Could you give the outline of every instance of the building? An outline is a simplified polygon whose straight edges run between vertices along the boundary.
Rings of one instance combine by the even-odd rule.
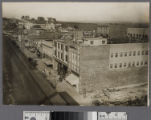
[[[132,67],[136,67],[147,66],[148,64],[148,48],[147,43],[142,44],[140,43],[135,43],[131,44],[130,43],[126,44],[116,44],[110,45],[110,55],[109,60],[110,70],[119,69],[127,69]]]
[[[129,42],[148,42],[149,38],[148,34],[149,36],[149,29],[147,28],[128,28],[127,31],[127,35]]]
[[[48,40],[50,41],[44,40],[41,42],[41,46],[40,47],[42,48],[40,48],[43,55],[44,56],[50,58],[54,57],[53,56],[53,52],[54,54],[53,49],[53,41]]]
[[[148,78],[148,43],[136,43],[114,44],[107,44],[94,46],[74,43],[74,41],[55,40],[57,41],[54,42],[55,46],[54,50],[55,52],[54,57],[57,63],[57,68],[59,72],[57,73],[62,73],[64,77],[65,80],[74,87],[76,91],[80,93],[89,92],[99,91],[108,88],[112,88],[136,83],[140,83],[147,82]]]
[[[83,31],[83,37],[86,38],[92,38],[93,36],[93,39],[96,35],[96,31],[94,30],[90,30],[92,31]]]
[[[107,38],[99,37],[95,38],[87,38],[83,39],[83,45],[88,46],[93,46],[106,45],[107,43]]]
[[[127,27],[123,24],[102,24],[104,25],[100,25],[98,26],[96,31],[97,35],[97,36],[101,36],[109,39],[109,43],[121,43],[125,42],[126,34]]]

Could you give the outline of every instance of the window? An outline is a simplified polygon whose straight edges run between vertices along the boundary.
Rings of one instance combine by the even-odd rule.
[[[149,62],[145,61],[145,65],[149,64],[147,63]]]
[[[120,53],[120,57],[124,56],[123,55],[123,53]]]
[[[149,36],[145,35],[145,39],[148,39],[148,37]]]
[[[118,57],[118,53],[117,54],[116,52],[115,57]]]
[[[113,68],[113,66],[114,65],[110,64],[110,68]]]
[[[60,44],[58,42],[58,50],[60,48]]]
[[[57,47],[57,43],[55,41],[54,43],[55,47]]]
[[[66,62],[68,62],[68,56],[66,54]]]
[[[128,64],[124,63],[124,67],[126,67],[126,65]]]
[[[122,68],[122,63],[120,63],[119,67]]]
[[[111,57],[113,57],[113,53],[112,52]]]
[[[94,44],[94,41],[90,41],[90,44]]]
[[[137,55],[136,54],[136,51],[133,51],[133,56]]]
[[[139,34],[139,38],[141,38],[141,34]]]
[[[136,34],[137,37],[135,38],[139,38],[139,36],[140,35]]]
[[[129,53],[129,56],[133,55],[132,54],[131,50]]]
[[[57,53],[55,49],[55,56],[57,56]]]
[[[61,58],[63,61],[63,53],[61,53]]]
[[[125,52],[125,58],[127,56],[127,52]]]
[[[132,64],[133,68],[135,66],[135,62],[133,62]]]
[[[131,63],[129,61],[128,66],[129,67],[131,67]]]
[[[58,52],[58,58],[60,58],[60,52]]]
[[[148,50],[146,50],[145,53],[145,55],[148,55]]]
[[[63,50],[63,44],[61,44],[61,50]]]
[[[139,62],[137,62],[137,66],[139,66]]]
[[[102,44],[105,44],[105,42],[106,41],[102,40]]]
[[[65,46],[65,50],[68,51],[68,46]]]
[[[143,61],[141,61],[141,65],[143,65]]]
[[[144,51],[142,51],[142,55],[144,55]]]
[[[114,67],[117,68],[117,64],[116,63]]]

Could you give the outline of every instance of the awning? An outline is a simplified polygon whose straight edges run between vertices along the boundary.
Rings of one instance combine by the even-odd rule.
[[[79,83],[79,77],[73,74],[71,74],[69,75],[64,79],[72,85],[75,85]]]

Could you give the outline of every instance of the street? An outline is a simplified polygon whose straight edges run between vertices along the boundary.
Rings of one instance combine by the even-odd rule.
[[[27,59],[21,52],[18,47],[14,44],[13,44],[12,40],[8,37],[4,36],[3,45],[3,103],[6,104],[45,104],[42,102],[49,101],[46,99],[54,97],[55,98],[56,94],[58,97],[58,93],[55,90],[50,84],[49,82],[45,80],[43,75],[38,71],[34,69],[32,69]],[[65,101],[65,99],[60,97],[59,96],[60,101]],[[62,103],[57,103],[60,104]]]
[[[20,50],[14,46],[13,45],[8,37],[4,37],[3,44],[4,51],[3,58],[3,71],[4,69],[3,75],[4,79],[3,77],[4,83],[3,81],[4,87],[3,91],[4,95],[4,104],[11,104],[13,101],[14,105],[15,103],[20,104],[37,104],[42,100],[46,97],[45,96],[43,92],[35,83],[33,79],[32,74],[28,70],[29,66],[22,60],[17,56],[17,54],[21,55],[22,54],[18,51]],[[43,78],[38,78],[41,79]]]

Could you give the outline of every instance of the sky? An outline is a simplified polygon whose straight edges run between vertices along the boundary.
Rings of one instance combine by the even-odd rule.
[[[55,18],[59,21],[83,22],[95,22],[99,23],[104,22],[132,22],[149,23],[149,2],[99,2],[89,2],[91,3],[85,2],[36,2],[3,2],[2,5],[2,13],[3,17],[8,17],[19,18],[24,15],[28,15],[31,17],[37,18],[38,16],[42,16],[46,18],[51,17]]]

